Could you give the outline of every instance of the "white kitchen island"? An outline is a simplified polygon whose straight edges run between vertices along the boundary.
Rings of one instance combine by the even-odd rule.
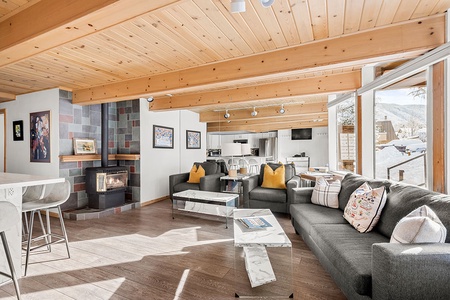
[[[0,201],[6,201],[15,205],[19,215],[19,222],[6,231],[9,246],[15,269],[18,277],[21,277],[22,272],[21,263],[21,249],[22,227],[21,223],[22,219],[22,189],[23,187],[64,182],[65,179],[56,177],[24,174],[6,173],[0,173]],[[9,274],[9,269],[3,247],[0,247],[0,271],[4,272]],[[9,279],[1,275],[0,276],[0,283],[8,280]]]

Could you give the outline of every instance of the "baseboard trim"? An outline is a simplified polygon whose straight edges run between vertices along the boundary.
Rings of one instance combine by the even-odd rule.
[[[165,196],[159,198],[144,202],[141,203],[141,207],[147,206],[155,203],[169,199],[169,195]]]

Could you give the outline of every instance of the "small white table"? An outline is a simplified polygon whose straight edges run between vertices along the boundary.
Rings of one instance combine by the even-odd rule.
[[[224,216],[226,221],[226,228],[228,228],[228,217],[232,215],[233,211],[236,207],[239,195],[235,194],[193,190],[185,190],[187,191],[178,192],[173,194],[172,209],[172,217],[174,220],[174,210],[179,210],[206,214],[220,216]]]
[[[0,201],[6,201],[15,205],[20,216],[19,221],[17,224],[6,231],[9,246],[15,269],[18,277],[20,278],[22,273],[21,270],[21,254],[22,250],[21,243],[22,227],[21,222],[22,210],[22,188],[26,186],[32,186],[46,184],[51,184],[60,182],[64,182],[65,178],[60,178],[48,176],[22,174],[8,173],[0,173]],[[0,271],[9,273],[9,269],[7,263],[6,258],[3,251],[3,247],[0,246]],[[0,283],[6,281],[6,277],[0,275]]]
[[[234,225],[235,267],[236,292],[235,297],[256,298],[266,297],[275,298],[292,298],[292,246],[291,242],[278,222],[275,217],[269,209],[235,209],[233,213]],[[257,229],[247,229],[239,220],[240,218],[262,217],[272,226],[267,228]],[[251,288],[242,285],[245,274],[242,273],[245,268]]]

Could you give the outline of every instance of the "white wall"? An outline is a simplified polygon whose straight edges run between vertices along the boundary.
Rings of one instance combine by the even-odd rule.
[[[187,111],[153,112],[148,110],[148,102],[143,98],[140,102],[140,134],[141,148],[140,152],[141,158],[141,186],[140,201],[145,202],[160,198],[169,195],[169,175],[189,171],[194,161],[204,161],[206,158],[206,124],[198,122],[198,114]],[[153,148],[153,125],[165,126],[174,128],[174,149],[165,149]],[[186,149],[186,129],[200,131],[202,135],[202,149],[198,150],[190,149]]]
[[[312,129],[312,140],[291,140],[291,130],[278,130],[278,159],[284,163],[286,163],[286,157],[291,157],[296,154],[299,154],[304,151],[310,158],[310,166],[325,166],[328,162],[328,127],[317,127]]]
[[[6,171],[13,173],[24,173],[28,174],[54,176],[59,177],[59,88],[27,94],[17,96],[16,100],[0,104],[0,108],[6,108]],[[45,111],[50,109],[51,113],[50,132],[51,156],[50,163],[34,162],[30,162],[30,112],[36,112]],[[23,120],[24,132],[24,141],[13,141],[13,135],[12,122],[17,120]]]

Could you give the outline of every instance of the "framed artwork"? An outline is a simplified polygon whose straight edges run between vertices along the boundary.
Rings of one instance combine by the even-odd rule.
[[[174,147],[173,140],[174,130],[173,128],[156,125],[153,125],[153,148],[169,148],[173,149]]]
[[[197,131],[186,130],[186,149],[201,149],[201,132]]]
[[[22,141],[24,140],[23,133],[23,120],[18,120],[20,121],[13,121],[13,140],[16,141]]]
[[[73,138],[73,143],[74,153],[75,155],[84,154],[96,154],[96,141],[95,139],[85,138]]]
[[[50,110],[45,111],[30,113],[30,162],[45,162],[49,163],[51,154],[50,139]]]

